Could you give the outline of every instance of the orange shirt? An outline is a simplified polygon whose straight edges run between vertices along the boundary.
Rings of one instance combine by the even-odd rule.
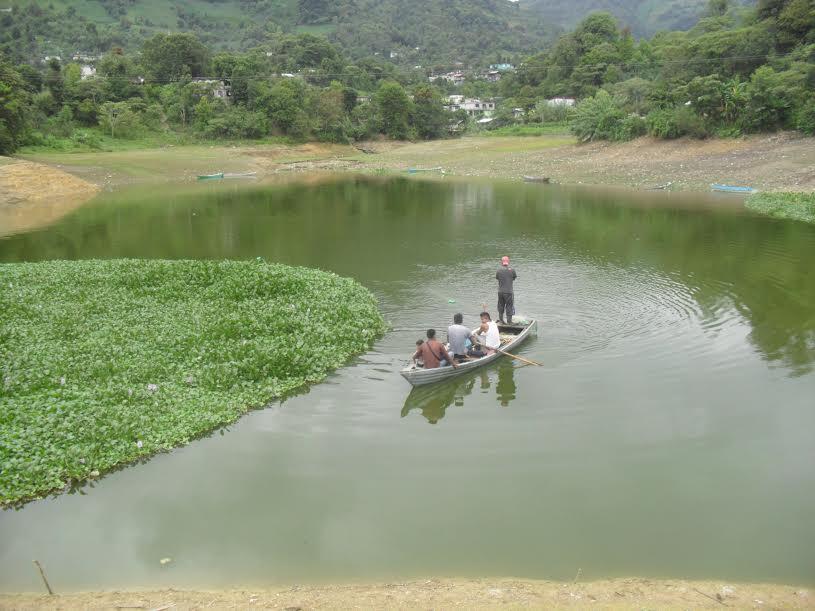
[[[436,368],[440,367],[440,359],[444,359],[451,363],[452,359],[442,343],[435,339],[430,340],[426,340],[417,350],[413,357],[423,359],[425,369]]]

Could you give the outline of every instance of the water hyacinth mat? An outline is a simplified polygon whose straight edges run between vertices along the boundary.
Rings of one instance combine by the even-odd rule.
[[[317,382],[364,350],[386,329],[373,295],[356,281],[321,271],[253,261],[90,260],[0,264],[0,505],[23,501],[86,479],[115,466],[188,442],[193,437],[234,421],[242,414],[309,383]]]

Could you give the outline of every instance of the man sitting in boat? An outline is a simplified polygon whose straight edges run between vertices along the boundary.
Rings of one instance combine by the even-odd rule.
[[[453,359],[458,362],[463,362],[467,360],[468,348],[468,340],[472,345],[476,342],[471,330],[463,325],[463,316],[460,312],[453,316],[453,325],[449,326],[447,332],[447,339],[450,347],[449,351],[452,355]]]
[[[480,327],[473,331],[480,347],[470,350],[469,356],[478,358],[494,354],[501,346],[499,329],[497,325],[491,318],[489,312],[482,312],[480,315],[481,323]]]
[[[420,345],[412,357],[417,360],[421,359],[424,363],[424,368],[427,369],[437,368],[450,363],[455,368],[458,364],[449,354],[444,345],[435,338],[436,332],[434,329],[428,329],[426,333],[428,339]]]

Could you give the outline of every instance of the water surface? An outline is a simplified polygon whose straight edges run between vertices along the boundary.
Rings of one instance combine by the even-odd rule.
[[[0,514],[0,590],[37,590],[40,586],[30,559],[40,559],[58,591],[149,586],[199,587],[444,576],[509,576],[559,579],[637,576],[815,583],[815,372],[815,227],[751,216],[733,198],[585,190],[507,183],[332,178],[284,185],[194,185],[107,193],[49,228],[0,239],[0,262],[102,257],[253,258],[319,267],[355,277],[375,292],[393,329],[368,353],[309,391],[246,416],[227,430],[108,476],[91,486]],[[539,369],[506,360],[443,385],[413,391],[397,374],[416,339],[430,326],[443,328],[458,310],[473,324],[483,301],[494,311],[496,263],[509,253],[518,272],[516,301],[519,312],[540,318],[540,332],[520,353],[546,365]]]

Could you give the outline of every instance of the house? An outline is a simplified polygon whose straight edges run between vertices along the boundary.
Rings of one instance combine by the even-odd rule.
[[[81,62],[86,64],[90,64],[99,60],[100,56],[92,54],[81,52],[77,52],[72,55],[72,60],[76,62]]]
[[[507,63],[500,63],[498,64],[492,64],[488,67],[491,71],[506,72],[514,71],[515,67],[511,64]]]
[[[464,110],[470,117],[491,117],[495,111],[495,101],[485,101],[475,98],[466,98],[460,95],[452,95],[448,97],[445,109],[449,111],[453,111]]]
[[[552,98],[547,100],[546,102],[548,106],[555,107],[560,106],[571,107],[575,106],[576,102],[575,98],[562,98],[558,97],[556,98]]]
[[[512,109],[513,118],[516,119],[520,119],[524,117],[526,113],[524,109],[520,107],[517,107]]]
[[[207,89],[212,96],[214,98],[223,100],[224,102],[228,102],[231,95],[231,88],[227,81],[217,79],[213,79],[202,77],[197,77],[192,79],[192,83],[194,83],[203,89]]]
[[[491,70],[486,72],[483,76],[487,81],[492,82],[496,82],[500,80],[502,75],[501,71],[495,70]]]
[[[463,71],[452,71],[447,73],[438,75],[433,75],[428,78],[432,82],[439,80],[443,80],[451,83],[458,86],[464,83],[465,77]]]

